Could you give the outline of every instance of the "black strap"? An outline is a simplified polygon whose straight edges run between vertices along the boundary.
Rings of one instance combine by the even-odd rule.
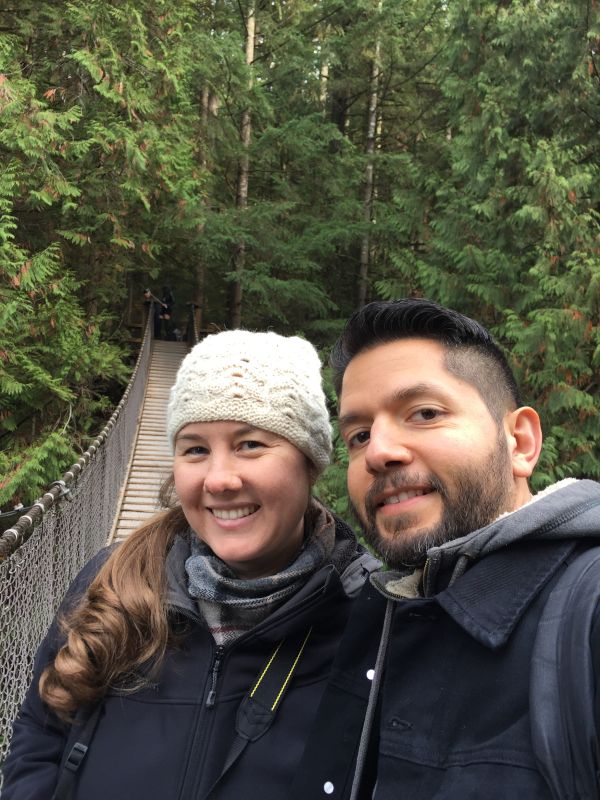
[[[99,703],[89,712],[84,710],[79,714],[76,723],[82,726],[76,741],[63,764],[59,778],[52,800],[72,800],[78,780],[78,772],[84,759],[98,723],[103,704]]]
[[[236,719],[236,735],[233,740],[219,776],[206,796],[206,800],[211,797],[225,775],[240,757],[249,743],[255,741],[267,732],[273,722],[300,660],[312,631],[311,629],[288,637],[278,644],[259,674],[255,683],[239,706]]]
[[[540,620],[533,653],[530,682],[530,707],[532,742],[538,767],[551,790],[554,800],[596,800],[600,795],[600,754],[595,717],[595,680],[590,642],[590,637],[597,604],[600,598],[600,548],[594,547],[585,551],[570,564],[558,580],[548,599]]]
[[[231,745],[220,775],[208,794],[207,799],[211,795],[223,777],[239,758],[249,742],[257,740],[269,729],[280,706],[312,632],[312,628],[287,638],[279,643],[260,672],[254,685],[242,701],[238,709],[236,720],[236,735]],[[83,726],[63,765],[52,800],[73,800],[78,778],[78,771],[86,755],[100,716],[102,704],[98,704],[85,719],[85,711],[80,715]]]
[[[355,771],[351,791],[350,800],[358,800],[361,793],[361,785],[366,768],[366,764],[370,745],[373,726],[376,716],[380,690],[384,671],[394,606],[394,601],[388,598],[387,602],[382,632],[379,646],[372,683],[358,750]]]

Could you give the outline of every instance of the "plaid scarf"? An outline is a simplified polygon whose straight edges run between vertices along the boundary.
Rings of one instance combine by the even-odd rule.
[[[331,514],[316,501],[312,500],[305,518],[305,534],[303,547],[293,562],[279,573],[261,578],[242,580],[196,536],[191,536],[191,556],[185,561],[190,596],[196,599],[200,610],[217,644],[227,645],[262,621],[291,596],[324,564],[331,563],[335,542],[335,522]]]

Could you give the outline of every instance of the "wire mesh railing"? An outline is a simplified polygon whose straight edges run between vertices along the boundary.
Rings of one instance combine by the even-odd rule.
[[[152,335],[152,314],[149,315],[142,344],[133,374],[120,402],[108,423],[83,456],[13,526],[0,535],[0,765],[8,752],[11,726],[31,679],[35,653],[69,585],[82,566],[107,542],[136,435],[139,412],[142,405],[150,360]]]

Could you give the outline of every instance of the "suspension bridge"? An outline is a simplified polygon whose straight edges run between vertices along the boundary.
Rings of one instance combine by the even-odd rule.
[[[0,766],[8,750],[11,725],[31,679],[34,656],[70,583],[84,564],[105,545],[122,540],[157,511],[158,488],[171,472],[171,457],[167,441],[165,423],[169,389],[174,382],[177,370],[189,347],[188,343],[154,340],[152,318],[149,313],[139,354],[132,376],[120,402],[106,426],[85,453],[60,479],[53,482],[43,496],[29,508],[6,530],[0,529]],[[199,341],[192,307],[190,318],[190,343]]]

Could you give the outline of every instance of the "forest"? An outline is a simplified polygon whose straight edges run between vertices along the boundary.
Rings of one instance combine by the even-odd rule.
[[[367,300],[426,296],[477,318],[489,326],[514,365],[527,402],[541,411],[546,440],[534,487],[568,476],[600,478],[600,24],[597,0],[167,0],[4,0],[0,25],[0,511],[31,502],[84,450],[119,400],[135,359],[145,287],[173,289],[175,322],[183,329],[192,302],[200,328],[244,327],[304,335],[319,348],[324,361],[348,314]],[[319,491],[337,509],[344,504],[344,453],[340,443]]]

